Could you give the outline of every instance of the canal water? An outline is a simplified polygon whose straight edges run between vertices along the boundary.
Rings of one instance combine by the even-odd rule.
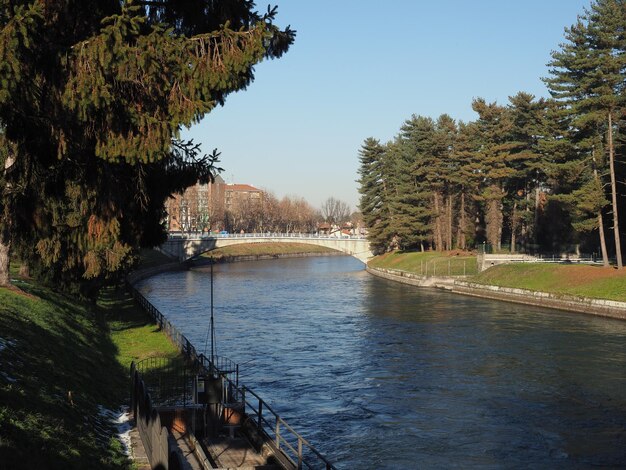
[[[225,355],[241,365],[241,381],[257,392],[283,417],[341,469],[418,468],[561,468],[626,467],[626,322],[456,295],[441,291],[415,288],[367,275],[361,263],[349,257],[322,257],[233,263],[215,266],[214,297],[218,355]],[[208,268],[165,274],[143,281],[138,289],[174,323],[202,353],[205,349],[209,324],[210,280]]]

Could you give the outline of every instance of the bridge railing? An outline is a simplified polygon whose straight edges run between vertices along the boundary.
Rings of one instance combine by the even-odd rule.
[[[167,235],[170,240],[183,239],[231,239],[254,238],[275,238],[298,239],[320,239],[337,240],[341,239],[362,240],[366,240],[366,237],[362,235],[306,233],[300,233],[296,232],[288,233],[262,232],[264,233],[217,233],[195,232],[171,232]]]

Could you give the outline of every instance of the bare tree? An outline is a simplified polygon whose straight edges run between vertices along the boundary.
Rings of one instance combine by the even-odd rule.
[[[279,201],[273,193],[269,191],[264,191],[262,198],[263,202],[260,214],[260,219],[258,224],[260,232],[274,232],[278,231],[279,205]]]
[[[318,221],[318,213],[305,199],[297,196],[285,196],[279,201],[272,192],[264,190],[260,198],[253,200],[242,199],[233,201],[228,210],[215,204],[211,207],[221,209],[221,219],[226,230],[237,232],[242,230],[249,233],[254,232],[302,232],[306,233],[315,231]],[[218,213],[215,218],[220,218]]]
[[[350,220],[351,212],[350,206],[346,203],[333,197],[329,197],[322,205],[321,209],[324,220],[330,224],[334,224],[340,226]]]

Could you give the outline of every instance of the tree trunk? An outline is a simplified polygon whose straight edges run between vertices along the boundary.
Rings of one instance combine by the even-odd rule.
[[[527,231],[527,227],[525,223],[522,223],[520,227],[520,242],[523,253],[527,251],[526,246]],[[525,212],[528,212],[528,207],[526,207]]]
[[[603,262],[603,266],[606,268],[610,267],[609,262],[604,229],[603,224],[602,212],[600,209],[597,216],[598,220],[599,235],[601,248]],[[595,181],[599,184],[600,183],[598,174],[597,170],[595,154],[595,148],[592,148],[592,157],[594,169],[594,177]]]
[[[623,265],[622,263],[621,248],[619,228],[617,200],[616,179],[614,167],[614,148],[613,141],[612,118],[612,113],[609,111],[608,118],[608,136],[609,156],[611,183],[612,206],[614,221],[613,226],[615,241],[616,256],[618,269],[622,269]]]
[[[539,184],[539,180],[538,175],[535,182],[536,185],[535,190],[535,205],[534,212],[533,217],[534,215],[533,238],[533,242],[535,250],[537,249],[538,245],[538,238],[539,216],[540,192]]]
[[[529,219],[528,214],[530,211],[530,194],[528,188],[528,184],[526,181],[525,188],[525,201],[526,199],[525,208],[526,216],[524,222],[521,227],[522,247],[525,253],[528,254],[528,241],[530,230],[528,223]]]
[[[438,251],[442,251],[443,247],[443,241],[441,221],[441,217],[439,205],[439,195],[436,191],[434,194],[434,201],[435,223],[434,237],[435,239],[435,249]]]
[[[461,191],[460,212],[459,223],[457,231],[457,247],[462,250],[465,250],[466,246],[465,233],[465,197],[464,188]]]
[[[604,230],[603,223],[602,214],[600,210],[598,213],[598,219],[599,233],[601,249],[603,261],[603,267],[607,268],[610,267],[609,261]]]
[[[504,191],[502,187],[500,189],[500,198],[498,206],[498,239],[497,243],[498,247],[498,251],[502,251],[502,237],[503,233],[504,213],[503,215],[504,209],[503,199],[504,197]]]
[[[0,287],[5,287],[11,285],[9,267],[10,263],[11,229],[11,222],[12,218],[11,208],[5,204],[3,216],[0,222]],[[5,160],[4,169],[5,178],[15,161],[15,156],[10,153]],[[6,196],[10,192],[11,184],[7,180],[3,191],[2,196]]]
[[[448,250],[452,250],[452,241],[453,235],[452,226],[452,195],[450,194],[448,195],[447,212],[447,246]]]
[[[491,245],[496,253],[501,250],[501,243],[503,219],[502,206],[502,191],[497,187],[491,186],[491,195],[486,204],[486,210],[485,217],[487,242]]]
[[[9,267],[10,257],[10,242],[4,240],[5,236],[1,236],[3,240],[0,240],[0,287],[6,287],[11,284],[10,279]]]
[[[516,252],[516,240],[517,218],[517,202],[515,199],[512,212],[511,227],[511,243],[510,250],[511,254]]]
[[[26,279],[30,278],[30,271],[28,263],[22,262],[19,269],[19,277]]]

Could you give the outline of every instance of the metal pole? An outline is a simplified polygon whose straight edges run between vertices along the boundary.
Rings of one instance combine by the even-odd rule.
[[[211,339],[211,361],[214,365],[215,354],[214,347],[214,340],[215,336],[214,329],[214,310],[213,295],[214,291],[213,284],[213,263],[211,260],[210,267],[210,311],[211,315],[210,319]]]

